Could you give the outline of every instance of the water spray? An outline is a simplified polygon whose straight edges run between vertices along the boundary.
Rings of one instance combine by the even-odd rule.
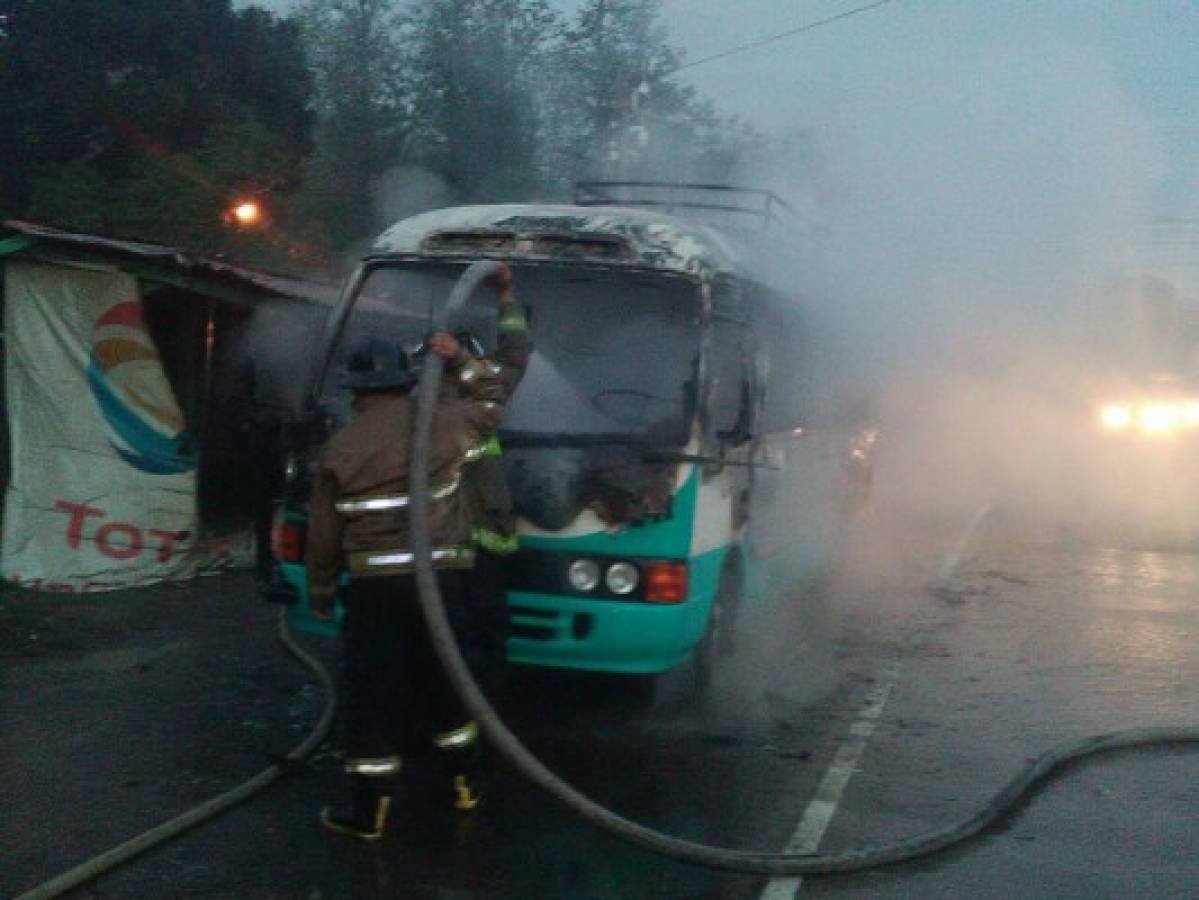
[[[1033,788],[1082,758],[1116,750],[1155,745],[1199,745],[1199,727],[1133,729],[1080,739],[1059,745],[1027,765],[978,813],[952,826],[891,843],[827,854],[763,852],[711,846],[666,834],[632,821],[596,802],[560,778],[531,753],[498,716],[470,673],[449,623],[433,569],[429,527],[429,464],[431,427],[444,361],[431,354],[423,367],[418,392],[418,406],[409,473],[413,545],[420,603],[436,652],[466,708],[501,755],[523,775],[580,818],[646,850],[683,862],[717,869],[766,876],[807,876],[854,872],[920,858],[956,846],[978,834],[1023,804]],[[481,282],[496,270],[496,262],[477,262],[466,268],[434,325],[434,330],[446,330],[451,317],[464,305]],[[962,549],[989,513],[989,504],[978,511],[962,542]]]

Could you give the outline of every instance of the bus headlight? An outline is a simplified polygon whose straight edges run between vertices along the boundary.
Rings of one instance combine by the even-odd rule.
[[[601,577],[601,572],[598,563],[591,559],[575,559],[568,568],[568,580],[572,588],[578,592],[587,593],[593,592],[599,585]]]
[[[624,596],[632,593],[638,586],[640,579],[640,574],[636,566],[626,562],[619,562],[610,566],[605,575],[605,583],[608,589],[614,594]]]

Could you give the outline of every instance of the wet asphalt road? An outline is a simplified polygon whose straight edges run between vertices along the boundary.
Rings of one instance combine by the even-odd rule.
[[[737,651],[712,696],[696,702],[683,671],[668,678],[649,701],[630,683],[550,671],[517,673],[499,704],[519,734],[555,769],[598,800],[646,824],[708,842],[764,849],[782,848],[805,821],[801,839],[833,851],[941,827],[974,812],[1028,759],[1061,740],[1118,728],[1199,722],[1199,554],[1154,552],[1043,540],[1001,521],[983,523],[944,578],[944,565],[968,521],[926,531],[875,522],[843,573],[813,586],[760,598],[746,610]],[[294,778],[214,822],[73,894],[77,897],[426,898],[1199,897],[1199,754],[1176,749],[1120,754],[1077,767],[1037,795],[1017,817],[957,852],[872,873],[786,883],[704,870],[652,857],[575,821],[509,772],[497,772],[480,809],[465,817],[446,809],[414,764],[388,838],[372,847],[322,834],[315,813],[337,787],[335,747],[330,746]],[[321,698],[273,640],[273,612],[256,604],[247,579],[231,576],[179,588],[67,601],[8,594],[1,598],[3,705],[0,781],[6,810],[0,840],[0,896],[10,896],[231,785],[298,741],[319,712]],[[846,750],[842,790],[817,809],[810,801]]]

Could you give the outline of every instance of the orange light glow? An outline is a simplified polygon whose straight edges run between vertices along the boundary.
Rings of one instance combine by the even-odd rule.
[[[233,218],[239,225],[246,226],[252,226],[258,224],[262,218],[262,210],[258,203],[252,201],[248,201],[237,205],[231,209]]]
[[[644,567],[645,585],[644,599],[652,603],[679,603],[687,600],[687,568],[685,563],[672,561],[651,562]]]

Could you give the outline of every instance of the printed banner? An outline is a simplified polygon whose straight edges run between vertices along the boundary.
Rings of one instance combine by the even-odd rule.
[[[196,463],[182,414],[169,385],[156,348],[145,325],[137,280],[121,273],[62,265],[10,262],[5,273],[6,378],[12,466],[5,503],[2,563],[4,577],[35,589],[77,591],[112,589],[194,574],[197,567]]]

